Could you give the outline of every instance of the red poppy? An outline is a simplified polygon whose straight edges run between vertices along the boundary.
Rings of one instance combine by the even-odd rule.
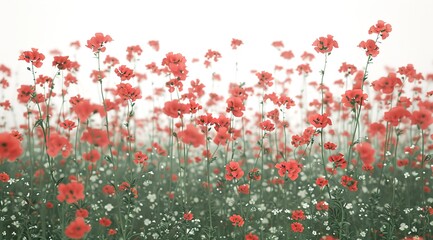
[[[328,150],[335,150],[337,147],[338,146],[334,143],[330,142],[326,142],[324,145],[324,148]]]
[[[292,218],[294,220],[305,220],[306,218],[306,217],[303,210],[294,210],[292,213],[291,219]]]
[[[220,53],[217,51],[213,51],[215,50],[208,49],[208,51],[205,55],[205,58],[209,59],[207,60],[213,59],[214,62],[218,62],[219,58],[221,58],[222,57]]]
[[[103,186],[102,191],[105,195],[114,195],[115,193],[115,187],[111,185],[106,184],[108,185]]]
[[[358,47],[363,48],[365,51],[366,49],[366,54],[367,56],[376,57],[379,53],[379,48],[374,40],[369,39],[366,41],[361,41]]]
[[[28,63],[33,63],[31,64],[37,68],[39,68],[41,67],[43,63],[42,62],[45,58],[45,56],[37,51],[39,50],[35,48],[32,48],[31,51],[25,51],[20,55],[18,60],[23,60],[27,62]]]
[[[85,223],[84,218],[78,217],[68,225],[65,229],[65,233],[66,237],[73,239],[80,239],[84,237],[91,229],[91,226]]]
[[[295,222],[291,224],[291,228],[293,232],[299,232],[299,233],[303,232],[304,228],[304,227],[301,223],[297,222]]]
[[[127,50],[127,57],[126,57],[129,62],[131,62],[134,58],[135,56],[139,56],[141,55],[143,51],[139,45],[134,45],[136,46],[131,46],[127,47],[126,52]]]
[[[7,183],[10,179],[9,175],[7,173],[3,172],[1,172],[0,175],[0,182],[2,182]]]
[[[155,40],[150,40],[148,43],[150,47],[152,47],[155,51],[159,51],[160,48],[159,41]]]
[[[191,221],[193,218],[193,214],[191,212],[188,212],[184,213],[183,217],[185,221]]]
[[[226,112],[230,112],[236,117],[241,117],[243,116],[243,112],[245,109],[244,103],[243,103],[241,98],[237,97],[230,97],[232,98],[228,98],[226,102],[227,104]]]
[[[327,211],[329,209],[329,205],[324,201],[320,201],[316,203],[316,210],[321,211]]]
[[[243,185],[239,185],[237,188],[238,193],[247,195],[248,194],[250,193],[250,189],[249,184],[241,184]]]
[[[395,106],[397,107],[394,107],[387,112],[384,113],[384,120],[391,123],[392,126],[398,126],[402,119],[406,117],[407,118],[411,117],[411,116],[410,112],[403,107],[399,106]]]
[[[5,133],[0,133],[0,163],[7,159],[10,161],[14,161],[19,157],[20,157],[23,152],[20,141],[9,133],[3,132]]]
[[[306,64],[302,64],[298,65],[298,68],[297,66],[296,71],[298,71],[299,75],[307,75],[312,72],[312,71],[309,64],[307,62]]]
[[[58,68],[59,70],[63,70],[65,69],[70,70],[72,68],[72,64],[70,60],[69,61],[69,56],[55,56],[53,62],[52,61],[52,66],[54,66]]]
[[[143,164],[148,160],[148,156],[140,151],[139,151],[134,154],[134,160],[133,160],[135,164]]]
[[[247,233],[249,234],[245,235],[245,240],[259,240],[259,237],[256,235],[252,233]]]
[[[364,166],[370,166],[374,163],[375,159],[375,151],[371,144],[367,142],[362,142],[364,143],[360,143],[355,147],[355,151],[358,152],[359,155],[362,162],[363,162]]]
[[[376,33],[380,34],[383,40],[387,38],[392,30],[392,26],[390,24],[386,23],[382,20],[378,20],[377,24],[370,27],[369,31],[368,32],[369,34]]]
[[[94,37],[93,37],[89,40],[87,40],[87,45],[85,46],[89,48],[94,52],[105,52],[106,49],[105,44],[114,40],[108,35],[104,36],[104,34],[100,33],[96,33]]]
[[[187,144],[191,144],[195,147],[197,148],[198,147],[205,144],[205,135],[200,132],[198,128],[196,128],[193,124],[189,124],[184,131],[182,131],[178,133],[178,137],[182,140],[183,143]]]
[[[422,129],[424,130],[428,128],[433,122],[432,112],[426,109],[421,107],[419,110],[413,111],[413,112],[410,118],[411,118],[411,124],[413,125],[417,125]]]
[[[28,103],[32,96],[35,92],[34,86],[28,85],[21,85],[20,88],[17,89],[18,95],[18,99],[20,103]]]
[[[234,226],[242,227],[244,224],[244,219],[239,215],[233,214],[233,215],[229,217],[229,219],[232,223],[233,227]]]
[[[278,163],[274,166],[278,169],[278,174],[282,177],[284,177],[286,174],[287,172],[287,176],[293,181],[297,179],[298,177],[298,175],[301,171],[301,166],[298,162],[294,160],[289,160],[291,161]]]
[[[324,115],[319,114],[315,113],[317,114],[311,114],[308,119],[310,124],[317,128],[325,128],[328,124],[331,125],[332,125],[332,122],[330,118],[329,118],[327,113],[322,114]]]
[[[260,123],[260,128],[265,131],[272,132],[274,129],[275,131],[275,125],[269,120],[265,120],[265,121]]]
[[[76,182],[70,182],[72,183],[64,184],[62,183],[58,185],[58,190],[59,194],[57,196],[57,200],[61,202],[65,201],[69,204],[77,203],[80,200],[84,200],[85,195],[84,194],[84,186],[82,183]]]
[[[163,66],[167,66],[172,74],[178,79],[176,80],[185,80],[188,73],[188,71],[186,68],[186,64],[185,66],[186,61],[185,57],[181,54],[180,53],[174,54],[172,52],[168,52],[170,53],[167,53],[165,58],[161,61]]]
[[[104,130],[91,128],[87,128],[85,132],[83,132],[81,139],[83,141],[85,141],[89,143],[90,144],[97,146],[104,147],[108,146],[109,142],[110,142],[106,131]]]
[[[406,76],[409,82],[413,82],[415,80],[423,80],[424,78],[421,73],[417,73],[417,72],[414,67],[413,64],[406,64],[408,65],[404,67],[404,66],[399,68],[398,73],[402,75]]]
[[[121,65],[121,66],[115,69],[114,71],[121,79],[121,81],[129,80],[134,77],[135,77],[135,75],[132,69],[129,68],[124,65]]]
[[[112,223],[112,222],[109,218],[105,217],[101,217],[99,220],[99,224],[104,227],[109,227]]]
[[[368,98],[368,95],[364,93],[361,89],[354,89],[352,90],[347,90],[342,96],[342,102],[345,107],[354,108],[358,108],[356,107],[360,106],[364,105],[364,101]]]
[[[285,59],[289,60],[295,57],[294,56],[294,55],[292,51],[290,49],[289,51],[285,51],[281,52],[280,56]]]
[[[338,49],[338,45],[337,41],[334,40],[332,35],[327,35],[327,37],[321,37],[315,40],[312,45],[316,51],[316,52],[321,53],[331,53],[334,47]]]
[[[66,120],[60,123],[60,126],[65,129],[70,131],[75,128],[77,127],[73,121],[66,119]]]
[[[187,105],[179,102],[179,100],[171,100],[173,101],[169,101],[165,102],[163,110],[164,113],[169,116],[173,118],[183,117],[183,114],[187,113],[188,107]]]
[[[341,179],[341,184],[345,187],[346,187],[351,191],[356,191],[358,190],[357,183],[358,185],[358,181],[357,181],[351,177],[346,175],[343,175]]]
[[[334,164],[334,168],[338,168],[339,167],[343,169],[345,169],[347,167],[347,163],[345,159],[344,160],[344,155],[341,153],[338,154],[329,156],[328,159],[328,161],[333,163]]]
[[[78,217],[84,218],[86,218],[90,215],[89,214],[88,210],[81,208],[79,209],[77,209],[75,213],[75,215],[78,219]]]
[[[315,57],[314,54],[306,52],[305,50],[304,52],[301,56],[301,59],[304,61],[312,61],[314,58]]]
[[[72,150],[72,145],[66,137],[62,136],[57,133],[52,133],[49,137],[47,141],[47,154],[51,157],[55,157],[61,152],[63,158],[65,158],[69,156]]]
[[[242,40],[237,39],[233,38],[231,42],[231,45],[232,49],[235,49],[233,50],[238,49],[236,48],[243,44]]]
[[[371,85],[372,86],[374,90],[379,91],[386,94],[391,94],[396,86],[402,86],[403,83],[402,83],[401,79],[397,77],[395,73],[389,73],[387,77],[382,77],[377,80],[372,82]]]
[[[96,163],[101,157],[101,156],[98,150],[94,149],[92,150],[91,151],[87,153],[83,153],[83,158],[84,160],[92,163]]]
[[[255,74],[259,80],[258,84],[259,86],[260,87],[265,88],[267,87],[265,86],[270,87],[273,85],[272,79],[273,81],[274,79],[271,73],[265,72],[267,71],[261,71],[263,72],[258,72]]]
[[[320,187],[321,188],[326,187],[324,186],[328,185],[328,180],[323,177],[318,177],[316,180],[316,185]]]
[[[123,101],[129,101],[127,100],[134,102],[138,99],[141,99],[142,97],[140,88],[138,87],[133,88],[130,83],[121,83],[115,86],[118,88],[116,89],[115,94],[119,96]]]
[[[240,179],[244,175],[244,171],[241,168],[238,162],[232,161],[231,161],[225,166],[226,170],[225,179],[228,181],[230,181],[234,179]]]

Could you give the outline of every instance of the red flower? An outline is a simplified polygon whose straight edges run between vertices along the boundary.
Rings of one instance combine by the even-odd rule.
[[[198,147],[205,144],[205,135],[200,132],[193,124],[189,124],[184,131],[182,131],[178,133],[178,137],[182,140],[183,143],[187,144],[191,144],[195,147],[197,148]]]
[[[234,226],[242,227],[244,224],[244,219],[239,215],[233,214],[233,215],[229,217],[229,219],[232,223],[233,227]]]
[[[45,58],[45,56],[37,51],[39,50],[35,48],[32,48],[31,51],[25,51],[20,55],[18,60],[23,60],[27,62],[28,63],[33,63],[31,64],[37,68],[39,68],[41,67],[43,63],[42,62]]]
[[[79,209],[77,209],[75,215],[78,219],[78,217],[84,218],[86,218],[90,215],[89,214],[88,210],[81,208]]]
[[[261,178],[260,172],[258,168],[252,168],[254,169],[250,170],[248,176],[247,175],[248,180],[254,180],[258,181],[262,179]]]
[[[250,189],[248,184],[244,184],[237,187],[237,189],[238,193],[242,194],[246,194],[246,195],[250,193]]]
[[[129,80],[133,77],[135,77],[135,74],[134,74],[132,69],[129,68],[124,65],[121,65],[121,66],[115,69],[114,71],[121,79],[121,81]]]
[[[232,49],[235,49],[233,50],[238,49],[236,48],[243,44],[242,40],[237,39],[233,38],[231,42],[231,45]]]
[[[327,211],[329,209],[329,205],[324,201],[320,201],[316,203],[316,210],[321,211]]]
[[[58,201],[62,202],[66,200],[67,203],[70,204],[76,203],[80,200],[84,200],[85,195],[84,194],[84,186],[82,183],[76,182],[70,182],[72,183],[64,184],[62,183],[58,185],[58,190],[59,194],[57,196]]]
[[[287,173],[289,178],[293,181],[297,179],[298,177],[298,175],[301,171],[301,166],[298,162],[294,160],[289,160],[291,161],[278,163],[274,166],[278,169],[278,174],[282,177],[284,177],[286,174]]]
[[[93,37],[89,40],[87,40],[87,45],[85,46],[89,48],[94,52],[105,52],[106,49],[105,44],[112,41],[113,39],[108,35],[104,36],[104,34],[100,33],[96,33],[94,37]]]
[[[307,74],[312,72],[312,71],[309,64],[307,62],[306,64],[302,64],[298,65],[298,68],[297,66],[296,71],[298,71],[299,75],[309,75]]]
[[[337,147],[338,146],[334,143],[330,142],[326,142],[324,145],[324,148],[328,150],[335,150]]]
[[[1,172],[0,175],[0,182],[2,182],[7,183],[10,179],[9,175],[7,173],[3,172]]]
[[[92,163],[96,163],[100,158],[101,156],[98,150],[94,149],[92,150],[91,151],[87,153],[83,153],[83,158],[84,160]]]
[[[328,180],[322,177],[318,177],[316,180],[316,185],[320,187],[321,188],[326,187],[324,186],[328,185]]]
[[[10,161],[15,161],[23,152],[20,141],[9,133],[3,132],[5,133],[0,133],[0,165],[4,160],[8,159]]]
[[[304,228],[302,224],[298,222],[293,223],[291,224],[291,228],[293,232],[301,232],[299,233],[303,232]]]
[[[266,121],[260,123],[260,128],[265,131],[271,132],[271,131],[275,130],[275,126],[270,120],[266,120]]]
[[[115,193],[115,187],[111,185],[106,184],[108,185],[103,186],[102,190],[105,195],[114,195]]]
[[[178,79],[176,80],[185,80],[188,73],[188,71],[186,68],[186,64],[185,66],[186,61],[185,57],[181,54],[180,53],[174,54],[172,52],[168,52],[162,62],[162,66],[167,66],[172,74]]]
[[[293,52],[290,50],[289,51],[285,51],[281,52],[280,56],[285,59],[289,60],[293,58],[294,56]]]
[[[217,134],[214,139],[213,142],[218,145],[225,144],[226,144],[226,142],[231,140],[231,137],[229,133],[228,132],[227,128],[223,127],[221,127],[217,130]]]
[[[301,56],[301,59],[304,61],[312,61],[314,59],[314,55],[305,51],[304,52]]]
[[[384,120],[391,123],[393,127],[398,126],[398,125],[404,117],[408,117],[407,118],[411,117],[411,116],[410,112],[403,107],[399,106],[395,106],[397,107],[394,107],[387,112],[384,113]]]
[[[182,119],[183,115],[183,114],[187,113],[188,109],[188,108],[187,104],[180,103],[179,100],[174,100],[166,102],[165,102],[163,110],[164,113],[169,116],[173,118],[181,117]]]
[[[346,76],[351,75],[352,75],[357,72],[357,68],[353,65],[352,64],[348,64],[345,62],[344,61],[339,69],[339,72],[344,72]]]
[[[221,58],[222,57],[220,53],[217,51],[213,51],[215,50],[208,49],[208,51],[205,55],[205,59],[206,57],[209,61],[212,57],[214,62],[218,62],[219,58]]]
[[[264,71],[260,72],[257,72],[256,75],[259,80],[258,84],[260,88],[261,87],[266,88],[266,86],[271,87],[273,84],[272,80],[274,80],[272,74]]]
[[[378,134],[380,135],[384,135],[386,131],[386,130],[385,126],[381,123],[371,123],[369,126],[368,132],[370,136],[371,137],[372,137]]]
[[[365,51],[366,49],[366,54],[367,56],[376,57],[379,53],[379,48],[374,40],[373,40],[370,39],[365,42],[366,41],[361,41],[358,47],[363,48]]]
[[[312,45],[316,51],[316,52],[321,53],[331,53],[334,47],[338,49],[338,45],[337,41],[334,40],[332,35],[327,35],[327,37],[320,37],[320,38],[315,40]]]
[[[305,220],[306,218],[306,217],[303,210],[294,210],[292,213],[292,214],[291,218],[295,220]]]
[[[342,96],[342,102],[345,107],[354,108],[361,105],[361,106],[364,105],[364,99],[365,101],[368,97],[368,95],[364,93],[363,92],[361,89],[355,89],[351,90],[347,90]]]
[[[112,223],[112,222],[109,218],[103,217],[101,219],[100,217],[99,224],[104,227],[109,227]]]
[[[345,159],[343,154],[339,153],[340,154],[334,155],[329,156],[328,161],[334,163],[334,168],[338,168],[339,167],[343,169],[345,169],[347,165],[347,163]]]
[[[240,179],[244,174],[244,172],[241,168],[238,162],[230,161],[226,166],[226,172],[225,179],[228,181],[230,181],[234,179]]]
[[[245,237],[245,240],[259,240],[259,237],[256,235],[252,233],[248,233]]]
[[[52,65],[57,67],[60,70],[68,69],[69,71],[72,68],[72,64],[70,60],[69,61],[69,56],[55,56]]]
[[[155,40],[150,40],[148,43],[150,47],[152,47],[155,51],[159,51],[160,48],[159,41]]]
[[[243,116],[243,112],[245,109],[244,103],[243,103],[241,98],[237,97],[232,97],[226,100],[227,105],[226,112],[232,112],[232,114],[236,117],[241,117]]]
[[[357,185],[358,181],[354,180],[352,177],[345,175],[343,176],[342,176],[341,180],[341,184],[345,187],[346,187],[351,191],[357,191],[358,189]]]
[[[355,151],[359,153],[360,158],[364,165],[365,166],[370,166],[374,163],[375,159],[375,151],[371,144],[367,142],[364,142],[359,144],[355,147]]]
[[[144,162],[148,160],[148,156],[140,151],[139,151],[134,154],[134,163],[137,164],[141,164],[146,163]]]
[[[184,213],[183,217],[185,221],[191,221],[193,218],[193,214],[190,212],[186,212],[188,213]]]
[[[108,231],[108,235],[112,236],[117,234],[117,231],[114,229],[109,229]]]
[[[17,89],[18,95],[18,99],[20,103],[28,103],[32,96],[35,92],[35,90],[33,86],[29,85],[21,85],[19,89]]]
[[[90,232],[91,228],[91,226],[85,223],[84,218],[78,217],[68,225],[65,229],[65,234],[68,238],[75,239],[80,239],[84,237],[86,233]]]
[[[109,140],[107,134],[108,133],[104,130],[91,128],[87,128],[87,129],[82,135],[81,140],[84,141],[88,142],[88,143],[96,146],[105,147],[109,145]]]
[[[72,150],[72,145],[67,138],[60,135],[56,133],[52,133],[47,141],[47,154],[51,157],[55,157],[61,152],[63,158],[65,158],[69,156]]]
[[[61,127],[70,131],[78,126],[75,125],[75,122],[71,121],[67,119],[65,121],[60,123],[60,125]]]
[[[370,27],[370,28],[368,32],[369,34],[376,33],[380,34],[383,40],[387,38],[392,30],[392,26],[389,24],[387,23],[386,25],[385,22],[382,20],[378,20],[377,24]]]
[[[128,83],[121,83],[117,85],[116,84],[117,88],[115,94],[119,96],[123,101],[127,101],[129,100],[133,102],[134,102],[138,99],[140,99],[142,98],[141,93],[141,91],[139,87],[134,88]]]
[[[328,114],[324,113],[323,115],[317,114],[311,114],[308,119],[309,121],[314,127],[319,128],[325,128],[328,124],[331,125],[332,125],[332,122],[330,118],[328,118]]]
[[[424,78],[421,73],[417,73],[413,66],[413,64],[409,64],[405,67],[400,67],[398,71],[398,73],[407,77],[409,82],[413,82],[415,80],[423,80]]]
[[[129,62],[130,62],[134,59],[134,55],[139,56],[141,55],[143,51],[139,45],[134,45],[136,46],[131,46],[127,47],[126,52],[127,50],[127,57],[126,57]]]
[[[422,107],[418,110],[413,112],[410,118],[411,118],[411,124],[414,125],[418,125],[420,128],[421,129],[425,130],[426,129],[433,123],[432,112],[428,110],[425,108]]]
[[[382,77],[377,80],[372,82],[371,86],[372,86],[374,90],[379,91],[386,94],[391,94],[394,90],[394,89],[398,84],[398,86],[402,86],[403,83],[402,83],[401,79],[397,77],[395,73],[389,73],[387,77]]]

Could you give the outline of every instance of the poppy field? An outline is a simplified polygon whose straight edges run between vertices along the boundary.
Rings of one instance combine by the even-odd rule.
[[[92,71],[82,74],[82,67],[75,54],[64,55],[59,52],[35,48],[25,49],[17,56],[17,64],[27,69],[18,78],[7,62],[0,65],[0,239],[286,239],[313,239],[330,240],[375,239],[422,240],[433,239],[433,165],[431,153],[433,146],[433,73],[420,73],[412,63],[387,69],[387,73],[378,78],[369,77],[371,67],[382,54],[381,48],[394,33],[390,23],[379,20],[364,31],[356,47],[364,63],[361,67],[342,61],[337,69],[327,67],[341,43],[330,34],[311,39],[310,49],[289,50],[283,41],[274,41],[267,46],[283,61],[296,64],[275,65],[275,69],[249,69],[249,79],[237,78],[238,62],[231,67],[235,77],[223,77],[212,68],[224,61],[226,53],[211,48],[199,58],[191,58],[179,52],[161,52],[158,40],[150,40],[145,45],[159,57],[147,60],[142,45],[123,46],[126,50],[123,56],[111,56],[110,47],[117,44],[109,33],[98,33],[70,43],[69,52],[83,52],[92,63]],[[248,39],[230,38],[227,43],[234,54]],[[203,74],[198,78],[190,77],[198,68]],[[90,89],[96,89],[92,97],[83,96]],[[319,72],[319,78],[311,77],[313,72]]]

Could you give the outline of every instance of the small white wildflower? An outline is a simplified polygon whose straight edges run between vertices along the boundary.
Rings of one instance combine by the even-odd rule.
[[[417,229],[414,225],[411,230],[413,232],[417,232]]]
[[[399,229],[401,231],[403,231],[407,229],[408,227],[409,226],[404,223],[401,223]]]
[[[156,198],[156,194],[148,194],[147,198],[151,203],[155,202]]]
[[[362,237],[366,237],[366,232],[362,231],[360,233],[361,238]]]
[[[109,212],[114,208],[112,204],[108,203],[110,204],[107,204],[104,208]]]

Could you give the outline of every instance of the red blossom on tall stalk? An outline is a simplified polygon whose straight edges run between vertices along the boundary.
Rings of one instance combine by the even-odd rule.
[[[374,40],[370,39],[366,40],[368,41],[361,41],[358,46],[359,47],[364,49],[366,54],[366,56],[376,57],[379,53],[379,48]]]
[[[80,200],[84,200],[85,197],[84,192],[84,186],[82,183],[78,182],[70,182],[72,183],[64,184],[62,183],[58,185],[58,191],[57,200],[61,202],[65,201],[69,204],[77,203]]]
[[[278,174],[282,177],[286,176],[293,181],[295,181],[298,177],[298,175],[301,171],[301,166],[298,162],[294,160],[289,160],[291,161],[278,163],[274,167],[278,169]]]
[[[241,117],[243,116],[243,112],[245,109],[244,103],[242,102],[241,98],[237,97],[232,97],[228,99],[227,98],[226,104],[227,102],[226,112],[230,113],[230,112],[236,117]]]
[[[84,218],[78,217],[68,225],[65,229],[65,233],[66,237],[73,239],[81,239],[91,230],[91,226],[90,225],[85,223]]]
[[[244,219],[239,215],[233,214],[233,215],[229,217],[229,219],[232,223],[233,227],[234,226],[242,227],[244,224]]]
[[[134,45],[136,46],[131,46],[127,47],[126,52],[127,50],[127,57],[126,57],[129,62],[131,62],[134,58],[135,56],[139,56],[141,55],[143,51],[139,45]]]
[[[132,87],[131,84],[127,83],[121,83],[115,86],[118,88],[115,90],[115,94],[119,96],[123,101],[129,101],[134,102],[138,99],[140,99],[142,98],[141,91],[139,87]]]
[[[45,59],[45,55],[41,53],[38,52],[38,49],[34,48],[32,48],[31,51],[26,51],[22,52],[18,59],[19,60],[23,60],[27,62],[27,63],[31,63],[34,67],[39,68],[42,66],[43,62],[41,62]]]
[[[389,73],[387,77],[382,77],[372,82],[371,85],[375,91],[379,91],[385,94],[389,94],[393,93],[395,87],[400,86],[403,84],[400,78],[397,77],[395,73]]]
[[[375,33],[380,34],[383,40],[387,38],[392,30],[392,26],[390,24],[386,23],[382,20],[378,20],[377,24],[370,27],[369,31],[367,32],[370,34]]]
[[[265,72],[267,71],[263,71],[261,72],[257,72],[256,75],[259,80],[258,85],[258,86],[262,88],[271,87],[273,84],[272,80],[274,80],[274,79],[271,73]]]
[[[113,41],[113,40],[110,35],[105,35],[101,33],[95,33],[95,37],[94,35],[91,39],[87,40],[87,45],[85,46],[89,48],[94,52],[105,52],[106,49],[105,44],[109,42]]]
[[[315,113],[317,114],[311,114],[308,118],[309,123],[313,125],[314,127],[319,128],[325,128],[328,124],[331,125],[332,125],[332,122],[330,118],[329,118],[327,113],[322,114],[324,115],[319,114]]]
[[[331,53],[334,48],[338,48],[338,42],[334,40],[332,35],[327,35],[327,37],[321,37],[317,39],[313,42],[312,46],[314,46],[314,50],[318,53]]]
[[[231,42],[231,46],[233,50],[236,50],[239,46],[243,44],[243,41],[238,39],[233,38]]]
[[[64,69],[70,70],[72,67],[72,63],[69,59],[69,56],[55,56],[53,61],[52,64],[52,65],[56,67],[60,70],[66,70]]]
[[[56,157],[60,152],[63,158],[65,158],[69,156],[72,150],[72,145],[67,138],[56,133],[51,133],[47,141],[47,154],[51,157]]]
[[[132,69],[129,68],[124,65],[122,65],[120,66],[113,71],[117,74],[116,75],[120,77],[121,81],[129,80],[134,77],[135,77],[135,75]]]
[[[364,105],[364,101],[368,98],[368,95],[362,92],[364,91],[360,89],[354,89],[352,90],[347,90],[342,96],[342,102],[345,107],[353,108],[357,108],[358,106],[362,106]]]
[[[231,161],[225,166],[226,170],[225,179],[228,181],[230,181],[234,179],[240,179],[244,175],[244,171],[241,168],[238,162]]]
[[[198,128],[197,128],[192,124],[188,124],[185,130],[182,131],[177,134],[180,139],[181,139],[183,143],[192,145],[196,148],[200,146],[205,144],[205,135],[200,132]]]

